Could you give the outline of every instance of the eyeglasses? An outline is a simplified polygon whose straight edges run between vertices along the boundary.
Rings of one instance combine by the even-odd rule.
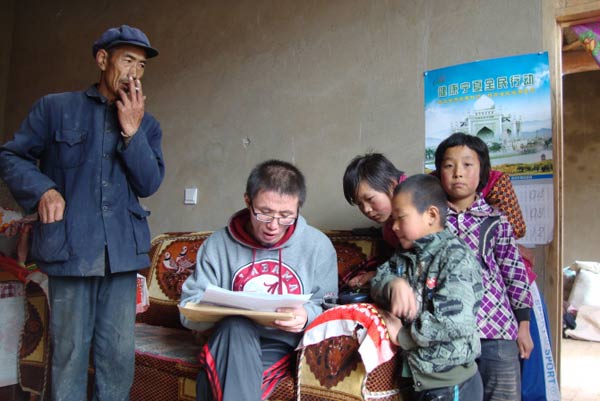
[[[293,225],[296,221],[298,217],[275,217],[267,214],[261,213],[257,213],[254,209],[252,203],[250,203],[251,210],[256,220],[265,223],[269,223],[273,221],[273,220],[277,220],[277,224],[284,226],[289,226]]]

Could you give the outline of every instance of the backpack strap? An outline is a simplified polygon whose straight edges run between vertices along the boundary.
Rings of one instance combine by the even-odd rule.
[[[488,250],[491,248],[493,239],[497,228],[500,223],[500,216],[489,216],[483,220],[480,226],[479,233],[479,239],[477,256],[479,257],[481,263],[485,264],[485,256]]]

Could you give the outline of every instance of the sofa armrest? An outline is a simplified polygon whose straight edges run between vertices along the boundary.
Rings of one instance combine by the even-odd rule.
[[[390,342],[385,325],[376,308],[370,304],[352,304],[335,307],[324,312],[308,327],[299,346],[300,350],[298,371],[298,391],[301,397],[316,397],[323,400],[336,400],[340,399],[355,400],[399,400],[408,399],[406,395],[410,388],[410,380],[402,379],[398,375],[400,358],[396,353],[396,347]]]
[[[393,358],[398,348],[391,343],[384,321],[375,306],[367,303],[358,303],[335,307],[326,311],[316,318],[306,330],[298,347],[301,348],[318,343],[324,340],[341,336],[350,336],[356,339],[358,343],[358,351],[368,373],[377,367]]]

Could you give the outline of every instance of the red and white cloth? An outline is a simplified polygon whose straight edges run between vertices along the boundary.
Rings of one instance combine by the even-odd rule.
[[[148,309],[149,305],[148,287],[147,286],[146,278],[142,275],[138,273],[137,276],[137,280],[136,303],[136,313],[143,313]]]
[[[374,305],[365,303],[338,306],[328,310],[321,314],[308,326],[300,343],[298,349],[318,343],[326,339],[339,336],[351,336],[356,338],[359,343],[358,351],[365,367],[366,372],[369,373],[377,367],[393,358],[397,351],[397,347],[391,343],[385,323]]]

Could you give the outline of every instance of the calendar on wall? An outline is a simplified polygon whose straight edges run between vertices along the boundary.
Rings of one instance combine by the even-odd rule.
[[[512,184],[519,200],[519,204],[526,224],[526,235],[517,242],[522,244],[547,244],[552,240],[553,234],[554,215],[553,200],[553,184],[551,179],[543,179],[534,181],[524,180],[513,180]]]

